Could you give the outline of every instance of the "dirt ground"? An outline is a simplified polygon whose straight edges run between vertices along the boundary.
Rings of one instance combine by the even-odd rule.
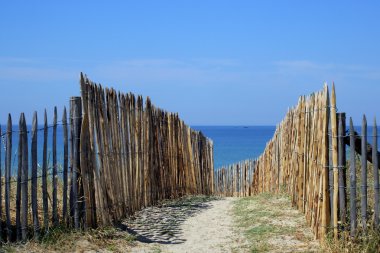
[[[222,252],[240,252],[241,247],[245,242],[244,238],[234,231],[234,223],[232,213],[233,203],[234,199],[230,198],[225,199],[215,200],[203,204],[201,208],[194,213],[189,215],[179,227],[178,231],[173,234],[169,237],[175,238],[172,240],[162,241],[156,241],[150,244],[138,243],[132,250],[132,252],[163,252],[167,253],[176,252],[200,252],[198,253],[207,252],[213,253]]]
[[[316,252],[321,251],[318,242],[314,240],[311,232],[306,225],[302,214],[290,207],[290,201],[284,197],[262,195],[248,198],[220,198],[200,196],[189,197],[178,200],[164,202],[157,206],[145,208],[120,224],[117,228],[111,228],[86,232],[74,232],[70,233],[58,231],[52,231],[50,237],[38,243],[32,241],[22,245],[6,245],[0,248],[0,252],[75,252],[79,253],[86,252],[150,252],[154,253],[185,252],[208,252],[212,253],[237,252]]]

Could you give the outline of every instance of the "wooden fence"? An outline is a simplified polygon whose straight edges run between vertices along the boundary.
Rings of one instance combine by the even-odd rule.
[[[72,97],[70,101],[70,117],[68,122],[66,109],[63,110],[62,122],[57,120],[57,108],[54,109],[53,125],[48,125],[47,115],[45,110],[43,127],[39,127],[36,112],[31,126],[27,126],[25,115],[21,114],[18,127],[13,125],[9,114],[6,131],[0,132],[0,241],[22,241],[48,233],[49,229],[60,225],[72,228],[83,228],[110,225],[146,206],[155,204],[160,200],[179,197],[188,194],[213,194],[213,142],[198,132],[191,129],[175,114],[169,113],[153,106],[148,98],[144,107],[142,97],[136,97],[132,94],[123,94],[94,84],[81,74],[80,83],[83,97]]]
[[[355,132],[350,118],[350,132],[346,134],[345,113],[337,113],[335,89],[333,85],[330,99],[327,85],[323,90],[307,97],[301,96],[296,107],[289,110],[284,119],[277,127],[273,137],[267,144],[263,154],[255,160],[249,162],[248,171],[253,171],[252,176],[247,178],[237,171],[243,167],[239,164],[217,170],[215,178],[215,189],[218,194],[228,196],[243,196],[252,195],[264,192],[277,192],[285,191],[291,196],[292,204],[305,214],[306,220],[313,230],[316,237],[324,240],[328,232],[332,232],[335,238],[344,237],[349,234],[353,237],[367,230],[368,226],[379,228],[379,187],[377,139],[377,129],[375,120],[372,135],[372,146],[367,143],[367,124],[364,116],[361,135]],[[367,165],[369,160],[372,170],[368,172]],[[346,153],[346,145],[350,145],[350,150]],[[356,158],[360,155],[361,166]],[[237,189],[238,193],[233,193],[232,189]],[[360,209],[360,217],[356,213]]]
[[[214,178],[215,182],[214,191],[215,195],[225,196],[230,197],[240,197],[251,196],[253,193],[253,177],[254,169],[256,164],[256,160],[247,160],[231,165],[230,165],[214,171]]]

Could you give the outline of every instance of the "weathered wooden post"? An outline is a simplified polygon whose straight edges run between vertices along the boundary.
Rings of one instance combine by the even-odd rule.
[[[47,181],[47,168],[48,164],[47,159],[47,146],[48,132],[47,117],[47,113],[45,109],[44,114],[44,133],[43,152],[42,173],[42,198],[43,202],[44,218],[44,227],[45,231],[49,231],[49,221],[48,202]]]
[[[12,115],[8,114],[7,130],[6,137],[7,135],[6,142],[5,164],[5,205],[7,233],[7,240],[11,242],[12,234],[11,224],[10,205],[10,182],[11,172],[12,150],[12,121],[11,116]]]
[[[72,97],[70,100],[70,109],[72,118],[71,123],[72,135],[72,145],[73,149],[72,166],[72,177],[71,181],[72,187],[72,198],[73,210],[74,228],[78,229],[80,227],[79,220],[78,196],[78,177],[80,169],[80,153],[79,155],[80,147],[79,148],[80,140],[80,135],[82,115],[82,108],[81,97]]]
[[[68,133],[67,120],[67,116],[66,107],[64,107],[63,115],[62,120],[63,127],[64,147],[64,152],[63,173],[63,199],[62,201],[63,205],[62,214],[62,218],[64,223],[67,223],[68,216],[67,213],[67,202],[68,182]]]
[[[18,130],[19,130],[18,151],[18,166],[17,179],[16,200],[16,235],[17,241],[21,241],[21,220],[20,216],[21,206],[21,185],[22,179],[21,181],[22,169],[22,162],[23,164],[22,157],[23,151],[22,147],[23,135],[22,116],[21,114],[19,121],[19,126]]]
[[[22,140],[21,139],[22,146],[21,144],[22,150],[22,160],[21,181],[21,233],[21,237],[23,241],[26,241],[27,237],[28,215],[28,136],[25,118],[24,113],[23,114],[22,112],[20,121],[21,123],[21,127],[20,131]]]
[[[338,161],[339,173],[338,171],[339,177],[339,212],[341,224],[344,225],[346,222],[346,167],[346,163],[345,154],[346,150],[344,141],[346,129],[345,118],[345,113],[338,113],[338,148]]]
[[[33,226],[34,230],[34,238],[37,239],[39,238],[39,227],[38,212],[37,191],[38,186],[37,183],[37,129],[38,125],[37,116],[37,112],[34,112],[32,127],[32,133],[31,154],[31,163],[32,185],[31,190],[32,190],[31,194],[32,208]]]
[[[333,220],[334,232],[334,238],[338,240],[338,191],[339,187],[338,174],[338,148],[337,137],[338,133],[337,128],[337,124],[336,103],[336,99],[335,88],[334,83],[332,87],[331,104],[331,123],[332,145],[332,150],[333,172],[334,180],[333,203],[333,214],[334,222]]]
[[[356,171],[355,150],[355,135],[352,118],[350,118],[350,225],[351,223],[350,230],[350,234],[351,238],[356,236],[357,221],[356,198]]]
[[[378,154],[377,149],[378,151],[378,146],[377,141],[378,143],[377,136],[377,127],[376,118],[374,119],[373,134],[373,138],[372,157],[373,165],[374,185],[374,228],[377,229],[379,228],[379,180],[378,159]]]
[[[2,166],[1,159],[1,143],[2,145],[1,139],[0,140],[0,222],[2,222],[2,216],[3,218],[2,210],[3,212],[2,203],[2,179],[1,181],[2,177],[2,168],[1,164]],[[3,236],[3,230],[1,225],[0,227],[0,240],[2,240]],[[0,138],[1,138],[2,138],[1,125],[0,126]]]
[[[366,117],[367,116],[363,115],[362,127],[361,150],[361,180],[361,211],[362,223],[364,232],[368,231],[367,230],[367,124]]]
[[[52,187],[53,187],[52,192],[53,197],[52,210],[52,222],[54,226],[58,226],[59,221],[58,220],[58,212],[57,207],[58,209],[57,194],[57,153],[56,149],[57,143],[57,107],[54,107],[53,129],[52,151],[53,153],[53,171],[52,180],[53,182]]]

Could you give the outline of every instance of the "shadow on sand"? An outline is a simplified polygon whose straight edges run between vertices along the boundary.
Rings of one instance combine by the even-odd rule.
[[[145,243],[174,244],[179,244],[185,241],[182,237],[183,233],[181,226],[187,219],[211,207],[213,205],[209,202],[217,198],[214,197],[197,196],[180,198],[182,199],[168,201],[156,206],[146,208],[138,212],[133,216],[123,221],[122,223],[118,224],[118,228],[125,231],[135,236],[137,241]]]

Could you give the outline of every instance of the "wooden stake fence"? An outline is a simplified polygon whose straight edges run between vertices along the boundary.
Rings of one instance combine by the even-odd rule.
[[[161,200],[175,198],[190,194],[213,194],[213,143],[201,133],[193,130],[180,120],[177,114],[169,113],[154,106],[148,97],[145,104],[141,96],[135,97],[132,93],[124,94],[96,85],[81,74],[80,84],[82,91],[82,97],[72,97],[70,101],[70,118],[68,123],[65,107],[62,116],[62,121],[58,122],[57,107],[54,108],[53,123],[49,126],[46,110],[44,116],[44,125],[38,128],[37,113],[33,115],[31,129],[27,128],[25,116],[21,114],[18,128],[13,126],[10,114],[6,131],[0,130],[0,180],[2,176],[2,167],[5,171],[4,179],[0,181],[0,241],[25,241],[33,237],[37,239],[52,228],[60,225],[76,229],[111,225],[143,207],[156,204]],[[18,138],[17,154],[12,149],[13,137]],[[2,154],[4,154],[4,166],[2,166]],[[41,132],[40,141],[37,136]],[[30,146],[27,142],[31,137]],[[38,142],[42,144],[39,149]]]
[[[81,138],[89,141],[81,142],[80,162],[87,217],[86,222],[87,226],[95,227],[97,222],[101,225],[107,225],[143,207],[155,204],[161,199],[174,198],[189,194],[213,194],[213,157],[212,142],[200,133],[191,129],[180,120],[177,114],[169,113],[153,106],[148,98],[144,108],[142,96],[136,97],[132,94],[123,94],[93,83],[84,76],[81,76],[83,119]]]
[[[215,171],[215,193],[224,196],[250,196],[264,192],[272,192],[276,193],[283,191],[290,195],[293,206],[305,214],[306,221],[313,230],[316,237],[323,241],[331,230],[335,239],[344,239],[346,231],[350,230],[350,237],[358,236],[358,224],[360,224],[360,231],[366,232],[370,220],[375,229],[379,229],[379,172],[376,121],[374,125],[372,148],[367,142],[367,123],[364,115],[361,136],[354,131],[352,120],[350,118],[350,133],[346,135],[345,113],[337,113],[335,86],[333,86],[330,98],[328,89],[326,85],[323,90],[307,97],[301,96],[297,105],[289,110],[284,119],[277,127],[273,137],[267,144],[263,154],[254,160],[250,160],[221,168]],[[367,167],[368,161],[372,162],[373,172],[369,182]],[[372,184],[373,199],[368,201],[368,189]],[[346,161],[346,145],[350,145],[349,162]],[[361,167],[355,158],[358,154],[361,155]],[[360,185],[357,185],[358,166],[360,170]],[[248,173],[241,173],[241,168],[245,168],[248,163]],[[361,219],[358,223],[357,210],[361,210]],[[371,220],[368,216],[368,210],[374,210]],[[357,202],[357,190],[360,190],[360,202]],[[349,164],[349,174],[345,173]]]

